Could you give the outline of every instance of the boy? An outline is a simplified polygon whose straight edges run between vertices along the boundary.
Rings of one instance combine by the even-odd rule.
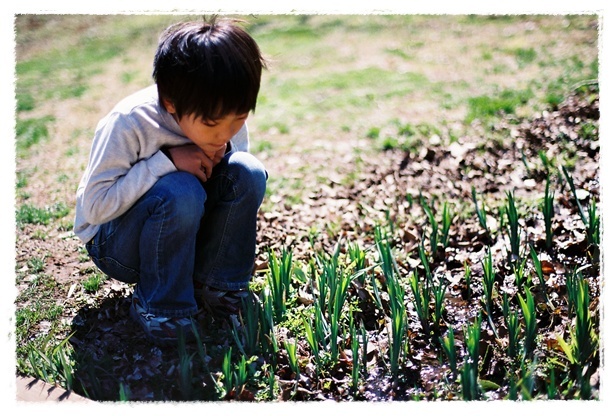
[[[141,326],[150,340],[160,344],[175,343],[181,331],[189,338],[192,334],[192,319],[202,307],[214,314],[236,314],[241,306],[241,299],[247,296],[254,262],[256,239],[256,215],[264,196],[267,174],[262,164],[249,153],[249,138],[245,122],[249,112],[255,109],[264,61],[256,42],[242,29],[229,20],[175,24],[162,33],[155,57],[153,75],[155,84],[122,100],[97,126],[88,164],[77,190],[75,233],[84,243],[95,264],[105,273],[115,279],[136,284],[129,313]]]

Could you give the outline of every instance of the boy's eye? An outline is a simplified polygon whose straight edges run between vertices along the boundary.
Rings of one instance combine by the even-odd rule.
[[[214,121],[210,120],[203,120],[203,124],[209,127],[214,127],[218,125],[218,123]]]

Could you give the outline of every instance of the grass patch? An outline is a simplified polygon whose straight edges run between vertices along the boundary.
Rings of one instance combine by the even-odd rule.
[[[57,282],[50,276],[42,272],[44,265],[42,259],[33,258],[29,263],[29,270],[30,278],[28,288],[21,292],[17,298],[17,302],[23,302],[22,306],[16,308],[15,314],[16,330],[16,339],[18,346],[27,337],[29,336],[32,329],[40,322],[44,320],[48,321],[52,321],[58,318],[62,314],[63,310],[62,306],[57,304],[54,295],[54,291],[57,286]],[[19,272],[17,281],[23,280],[24,274]]]
[[[555,61],[553,65],[557,65],[564,68],[560,75],[544,81],[545,87],[545,102],[553,107],[555,107],[563,101],[566,96],[573,92],[573,90],[585,87],[590,84],[594,84],[598,85],[597,81],[599,77],[598,59],[593,59],[590,63],[584,64],[576,55],[569,58]]]
[[[25,188],[28,184],[28,175],[24,172],[20,171],[16,172],[16,188],[18,189]]]
[[[106,279],[104,275],[100,273],[95,273],[82,282],[83,287],[86,292],[90,293],[94,293],[98,291]]]
[[[29,93],[22,92],[18,92],[16,95],[17,106],[16,108],[17,112],[29,111],[35,108],[35,101],[33,96]]]
[[[104,62],[119,54],[122,48],[102,40],[86,42],[82,49],[62,51],[55,55],[45,55],[28,61],[17,63],[16,68],[17,79],[16,88],[18,97],[26,97],[33,103],[40,100],[63,99],[82,96],[87,89],[87,82],[89,78],[100,71]],[[22,103],[18,104],[18,108],[34,108],[34,105],[26,106],[22,98]]]
[[[252,147],[251,151],[255,153],[256,154],[263,152],[267,152],[269,153],[274,149],[274,145],[271,141],[267,140],[259,140],[252,143]]]
[[[37,302],[27,307],[16,310],[16,325],[25,329],[29,328],[33,325],[43,320],[52,320],[58,318],[62,313],[62,306],[54,304],[50,305],[46,305],[40,302]]]
[[[18,111],[28,111],[34,109],[40,102],[50,100],[61,100],[80,97],[88,90],[88,83],[93,75],[100,73],[108,61],[124,53],[127,49],[145,41],[149,44],[151,39],[155,39],[166,21],[171,22],[182,17],[173,18],[162,16],[151,17],[147,16],[123,17],[114,19],[109,23],[99,26],[90,26],[105,21],[105,16],[76,16],[71,19],[61,16],[49,16],[41,15],[34,18],[28,15],[17,16],[17,35],[18,47],[21,43],[26,44],[35,36],[46,36],[48,47],[45,51],[34,54],[26,59],[18,60],[15,66],[17,106]],[[54,28],[56,24],[68,25],[69,31],[60,33]],[[33,32],[30,27],[48,24],[46,31]],[[96,30],[84,31],[87,27],[96,27]]]
[[[28,258],[27,264],[30,272],[35,274],[44,271],[45,261],[44,256],[43,258],[37,257],[33,257],[29,259]]]
[[[400,73],[396,71],[391,71],[376,67],[368,67],[368,68],[352,70],[338,73],[332,73],[321,76],[290,80],[282,87],[281,96],[300,98],[301,92],[313,94],[325,91],[336,92],[338,99],[331,100],[330,105],[338,104],[349,97],[345,94],[351,94],[356,97],[362,95],[357,92],[366,91],[380,91],[376,96],[389,97],[397,95],[402,95],[411,88],[417,88],[429,81],[424,75],[416,73]]]
[[[405,51],[399,48],[388,48],[387,47],[386,52],[394,56],[396,56],[409,61],[413,59],[413,56],[409,54]]]
[[[52,220],[61,218],[69,214],[69,209],[64,203],[60,202],[49,207],[39,208],[30,204],[22,204],[16,212],[16,221],[18,226],[22,227],[26,224],[35,224],[48,225]]]
[[[372,108],[380,101],[406,95],[418,89],[423,89],[428,84],[427,79],[424,75],[417,73],[401,73],[374,67],[316,75],[296,77],[282,80],[274,77],[270,81],[269,88],[265,88],[262,97],[258,103],[263,105],[259,111],[276,113],[283,110],[286,116],[287,124],[289,114],[298,120],[304,119],[308,113],[322,113],[327,111],[339,109],[347,112],[356,109],[365,109]]]
[[[46,117],[26,119],[24,120],[17,120],[16,125],[16,151],[18,156],[22,157],[26,155],[28,150],[33,146],[43,141],[49,137],[49,124],[55,121],[55,117],[47,116]]]
[[[514,55],[520,67],[526,66],[531,63],[537,58],[538,54],[534,48],[518,48],[514,50]]]
[[[396,118],[391,120],[383,127],[373,126],[368,128],[365,137],[371,139],[376,149],[381,150],[388,150],[399,149],[413,153],[418,153],[422,145],[433,136],[437,136],[442,137],[442,130],[437,126],[427,123],[420,123],[414,124],[402,121]]]
[[[468,102],[469,108],[465,121],[468,123],[476,119],[485,120],[498,115],[505,114],[514,114],[516,109],[528,102],[532,95],[531,91],[527,90],[523,91],[505,90],[496,96],[483,95],[469,98]]]

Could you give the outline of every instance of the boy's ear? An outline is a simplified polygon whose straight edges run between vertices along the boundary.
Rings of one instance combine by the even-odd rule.
[[[175,114],[176,113],[174,104],[173,103],[173,102],[168,99],[164,98],[162,99],[164,106],[168,113],[173,114]]]

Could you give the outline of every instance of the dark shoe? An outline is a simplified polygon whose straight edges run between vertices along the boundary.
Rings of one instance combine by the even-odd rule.
[[[149,340],[158,345],[176,345],[182,331],[186,342],[194,341],[196,338],[194,333],[193,322],[195,323],[194,328],[198,330],[198,326],[192,317],[173,318],[158,316],[148,313],[141,303],[137,296],[133,296],[132,302],[130,308],[130,315],[136,322],[140,324]]]
[[[219,290],[195,281],[195,296],[198,304],[211,314],[218,317],[233,315],[238,315],[242,308],[242,302],[254,294],[250,290],[246,289],[234,291],[230,290]]]

